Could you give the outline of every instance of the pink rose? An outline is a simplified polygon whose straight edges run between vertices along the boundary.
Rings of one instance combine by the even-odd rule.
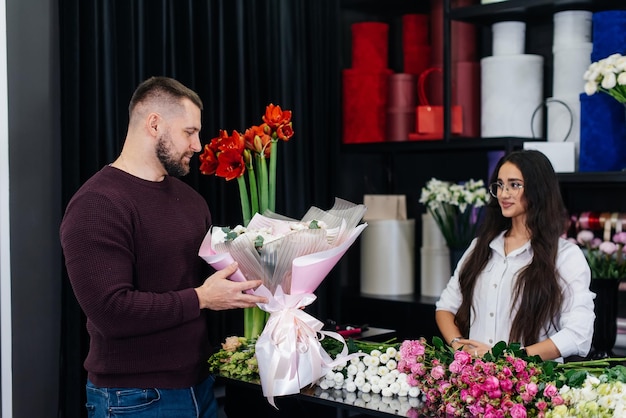
[[[616,233],[613,237],[613,241],[620,244],[626,244],[626,232],[618,232],[620,233]]]
[[[538,388],[536,384],[532,382],[531,382],[526,385],[526,392],[533,397],[538,393]]]
[[[536,407],[541,411],[545,411],[548,407],[547,401],[543,401],[543,400],[536,403]]]
[[[445,370],[442,365],[437,365],[439,366],[436,366],[432,369],[430,374],[433,378],[438,380],[444,377],[445,375]]]
[[[592,231],[586,230],[581,230],[577,235],[577,240],[580,244],[584,245],[591,242],[594,238],[594,234]]]
[[[526,409],[523,405],[519,404],[515,404],[510,410],[509,413],[510,411],[511,418],[525,418],[527,417],[527,413]]]
[[[499,384],[499,380],[494,376],[488,376],[484,381],[482,385],[481,384],[481,389],[487,392],[493,391],[499,389],[500,385]]]
[[[608,241],[604,241],[606,242],[602,242],[599,246],[599,250],[604,253],[608,255],[612,255],[617,250],[617,246],[615,243]]]
[[[544,396],[551,398],[558,394],[558,390],[555,386],[551,384],[547,384],[544,390]]]

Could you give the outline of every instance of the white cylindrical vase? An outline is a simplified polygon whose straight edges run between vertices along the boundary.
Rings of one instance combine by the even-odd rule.
[[[481,135],[486,138],[493,137],[510,137],[533,138],[533,132],[540,132],[543,121],[543,112],[541,108],[543,101],[543,66],[544,60],[542,56],[525,54],[526,55],[506,55],[486,57],[481,59]],[[535,112],[539,106],[539,111]]]
[[[433,216],[428,212],[423,214],[422,215],[422,248],[442,249],[447,248],[447,245],[444,237],[440,229]]]
[[[421,280],[421,295],[431,297],[439,297],[447,284],[451,276],[449,249],[446,247],[442,249],[424,248],[421,248],[421,270],[420,274]]]
[[[368,220],[368,226],[361,235],[361,293],[373,295],[398,295],[413,294],[415,277],[414,271],[415,259],[415,219],[401,220],[391,220]]]

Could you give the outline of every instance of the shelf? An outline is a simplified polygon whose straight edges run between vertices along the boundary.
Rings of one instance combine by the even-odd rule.
[[[528,138],[453,138],[448,141],[440,140],[409,141],[393,142],[381,142],[342,144],[342,151],[353,153],[395,153],[418,152],[442,152],[459,151],[482,150],[486,151],[493,150],[504,150],[508,152],[517,149],[521,149],[525,141],[536,141]]]
[[[626,171],[616,171],[614,172],[586,172],[564,173],[559,173],[558,178],[560,183],[569,185],[574,184],[622,184],[626,185]]]
[[[405,0],[385,0],[385,6],[381,11],[380,0],[341,0],[340,4],[343,10],[354,10],[359,12],[374,13],[378,15],[387,15],[413,13],[428,13],[430,9],[430,6],[428,2],[417,2],[409,3]]]
[[[451,9],[449,14],[450,20],[455,20],[487,25],[506,20],[522,20],[524,21],[538,17],[543,19],[550,18],[553,13],[565,10],[583,10],[598,11],[612,9],[626,9],[626,3],[622,0],[508,0],[502,2],[471,6]]]

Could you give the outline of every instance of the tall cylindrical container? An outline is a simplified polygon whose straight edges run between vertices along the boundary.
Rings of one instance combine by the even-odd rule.
[[[368,226],[361,235],[361,293],[375,295],[402,295],[414,293],[414,277],[415,219],[401,220],[390,219],[386,220],[368,220]]]

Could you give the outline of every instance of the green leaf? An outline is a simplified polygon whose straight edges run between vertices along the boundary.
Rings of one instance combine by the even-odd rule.
[[[571,387],[578,387],[582,386],[587,376],[587,372],[584,370],[572,370],[565,373],[566,380],[566,384]]]

